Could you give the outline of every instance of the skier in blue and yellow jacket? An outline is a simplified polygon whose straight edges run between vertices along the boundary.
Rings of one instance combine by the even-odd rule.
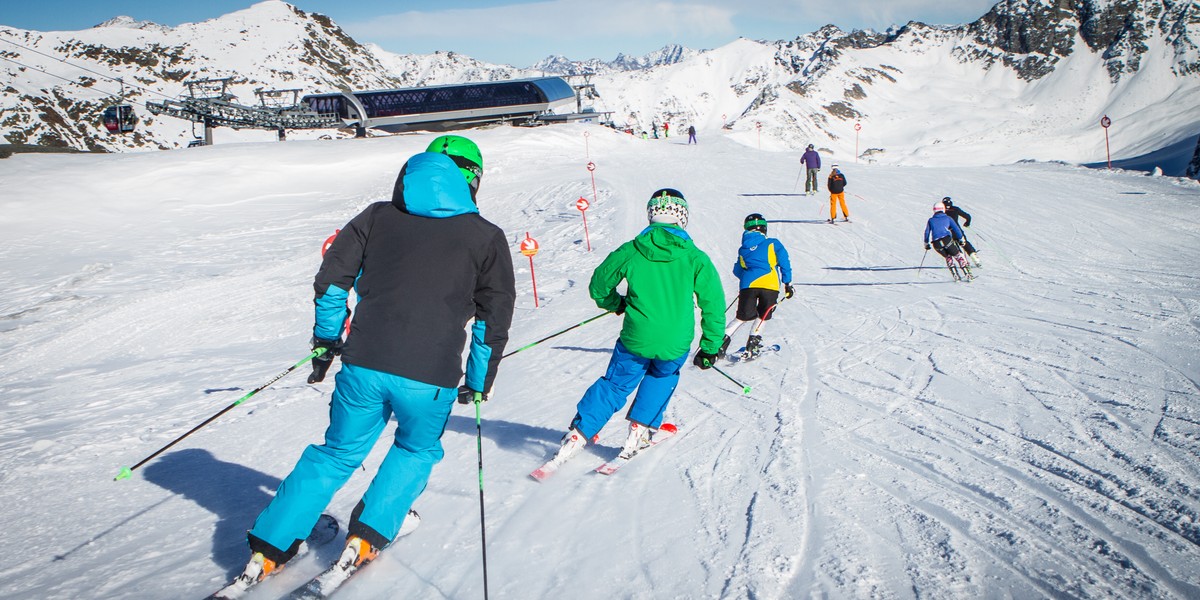
[[[398,535],[414,501],[424,490],[433,468],[444,456],[441,440],[454,403],[485,400],[507,341],[515,300],[515,288],[510,249],[503,230],[481,217],[474,201],[482,173],[482,158],[477,146],[464,136],[442,136],[404,163],[389,201],[373,202],[341,229],[325,255],[315,278],[315,319],[312,347],[342,356],[342,367],[336,377],[323,444],[310,444],[247,535],[252,557],[240,579],[250,586],[292,558],[335,493],[362,464],[391,419],[396,422],[393,443],[349,519],[346,553],[354,554],[354,565],[366,564]],[[341,341],[350,290],[358,296],[346,341]],[[310,383],[323,380],[328,364],[315,363]],[[463,387],[463,351],[469,349]]]
[[[722,348],[722,355],[729,344],[732,337],[746,323],[754,322],[745,347],[746,353],[755,357],[762,348],[762,330],[778,302],[781,290],[787,299],[793,295],[791,266],[786,248],[778,239],[767,237],[767,221],[761,214],[755,213],[747,216],[744,221],[744,232],[733,272],[739,279],[740,287],[735,317],[727,326]]]

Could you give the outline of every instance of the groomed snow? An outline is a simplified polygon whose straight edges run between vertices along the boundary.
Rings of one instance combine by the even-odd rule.
[[[505,360],[482,422],[489,592],[494,598],[1200,598],[1200,187],[1194,181],[1048,164],[945,168],[856,165],[852,157],[823,156],[846,170],[852,223],[827,224],[828,198],[794,196],[799,154],[758,151],[753,141],[703,131],[696,147],[679,138],[646,142],[602,128],[576,125],[528,130],[501,128],[470,132],[486,156],[480,209],[512,238],[519,294],[510,350],[599,314],[585,288],[601,258],[645,226],[644,202],[657,187],[677,187],[691,201],[691,235],[719,266],[729,295],[737,289],[731,270],[745,214],[762,211],[791,253],[798,295],[782,305],[764,335],[783,352],[723,370],[752,388],[749,396],[716,372],[687,367],[668,413],[681,435],[609,478],[589,472],[616,453],[625,430],[619,413],[591,448],[542,485],[527,477],[554,450],[582,391],[603,372],[620,324],[615,316],[601,319]],[[295,363],[309,351],[312,287],[322,241],[369,202],[387,198],[400,164],[432,139],[426,134],[371,139],[222,145],[188,150],[118,155],[19,155],[0,161],[0,411],[0,598],[202,598],[238,572],[247,557],[243,535],[306,444],[321,440],[332,381],[307,386],[302,367],[117,483],[115,475]],[[447,453],[416,506],[424,522],[345,588],[339,599],[483,597],[475,414],[458,406],[442,439]],[[947,194],[969,212],[984,266],[973,283],[956,284],[920,242],[930,205]],[[276,598],[332,558],[336,543],[297,561],[253,598]],[[344,524],[388,445],[388,435],[328,508]],[[528,261],[516,251],[527,231],[540,242],[535,309]],[[593,252],[587,253],[576,198],[595,200],[587,214]],[[596,198],[584,164],[595,161]]]

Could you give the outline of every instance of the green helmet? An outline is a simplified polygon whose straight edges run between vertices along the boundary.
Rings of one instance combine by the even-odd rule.
[[[473,193],[478,189],[483,170],[483,163],[482,156],[478,147],[474,142],[465,137],[454,135],[444,135],[438,137],[429,144],[425,151],[446,154],[457,164],[471,189]]]

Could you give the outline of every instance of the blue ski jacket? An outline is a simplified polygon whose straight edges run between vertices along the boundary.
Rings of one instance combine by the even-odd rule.
[[[944,213],[938,212],[933,215],[928,221],[924,234],[924,242],[929,243],[934,240],[940,239],[951,235],[956,242],[964,238],[964,234],[955,220],[951,218]]]
[[[446,388],[457,387],[463,375],[462,353],[467,342],[466,324],[472,321],[465,384],[475,391],[489,392],[507,339],[515,301],[515,284],[510,250],[503,230],[481,217],[458,167],[447,155],[427,152],[414,155],[399,173],[391,201],[374,202],[344,226],[326,253],[315,279],[315,337],[330,340],[339,339],[346,316],[349,291],[353,288],[359,297],[342,354],[342,362]]]
[[[786,249],[780,241],[757,231],[746,231],[742,237],[742,243],[738,253],[738,258],[734,265],[733,274],[739,278],[740,288],[759,288],[779,291],[782,284],[790,284],[792,280],[790,261]]]

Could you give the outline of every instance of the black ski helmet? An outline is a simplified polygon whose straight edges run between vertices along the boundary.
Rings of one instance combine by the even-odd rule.
[[[947,196],[948,197],[944,197],[942,201],[943,205],[947,208],[953,207],[953,203],[951,198]]]
[[[747,216],[744,221],[744,230],[749,231],[757,231],[762,233],[765,235],[767,232],[767,222],[762,214],[754,213]]]

